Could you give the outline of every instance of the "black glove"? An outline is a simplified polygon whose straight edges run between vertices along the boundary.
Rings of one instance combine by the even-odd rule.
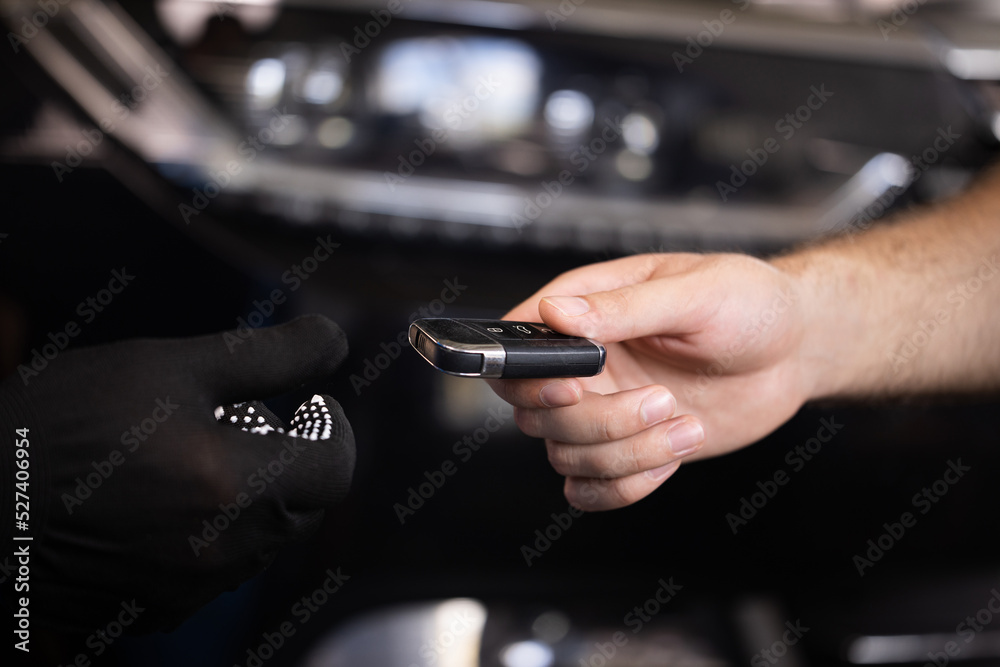
[[[311,315],[277,327],[253,330],[247,339],[233,333],[174,340],[134,340],[61,353],[26,384],[17,374],[0,384],[0,554],[0,567],[17,562],[9,553],[27,544],[30,552],[30,610],[32,622],[66,631],[92,632],[129,612],[128,633],[171,628],[221,592],[234,589],[269,564],[282,544],[308,535],[321,522],[324,509],[341,501],[348,491],[355,461],[354,437],[339,405],[328,397],[317,397],[303,406],[294,437],[259,402],[220,408],[237,401],[273,396],[333,373],[347,354],[346,336],[326,318]],[[27,531],[15,525],[16,428],[28,428],[30,517]],[[249,433],[217,421],[238,413]],[[13,600],[24,594],[11,591],[14,575],[4,583]],[[13,542],[10,535],[33,536],[33,542]],[[252,425],[241,418],[253,414],[266,420]]]

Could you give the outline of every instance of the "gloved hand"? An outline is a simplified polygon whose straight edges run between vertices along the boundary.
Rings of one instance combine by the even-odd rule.
[[[17,374],[0,385],[0,560],[24,544],[30,549],[30,607],[32,622],[70,631],[90,632],[119,617],[125,604],[140,608],[126,630],[133,634],[172,627],[223,591],[232,590],[267,566],[283,543],[304,537],[320,524],[325,509],[341,501],[348,491],[355,462],[354,437],[339,405],[327,396],[303,407],[321,419],[301,437],[291,437],[268,412],[271,427],[250,433],[217,420],[231,403],[276,395],[333,373],[347,354],[346,338],[338,326],[322,316],[308,316],[278,327],[256,329],[246,340],[233,334],[169,340],[133,340],[62,353],[26,385]],[[15,429],[28,428],[30,518],[26,532],[14,524]],[[35,536],[32,542],[11,542],[11,534]]]

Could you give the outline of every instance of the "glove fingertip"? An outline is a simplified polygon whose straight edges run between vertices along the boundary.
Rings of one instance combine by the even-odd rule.
[[[323,315],[307,315],[278,326],[243,331],[227,332],[213,341],[215,351],[200,361],[199,374],[213,390],[215,399],[220,403],[238,402],[252,397],[263,398],[283,393],[310,381],[323,379],[334,373],[346,357],[348,349],[347,337],[338,325]]]
[[[288,327],[295,327],[294,331],[296,335],[301,336],[304,344],[310,345],[317,364],[330,373],[334,372],[348,355],[348,343],[346,335],[339,325],[322,314],[313,314],[300,317],[289,323]]]

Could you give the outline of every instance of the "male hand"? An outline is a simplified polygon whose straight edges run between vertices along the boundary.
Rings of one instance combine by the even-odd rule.
[[[566,478],[565,495],[573,505],[585,510],[605,510],[629,505],[649,494],[678,469],[681,460],[722,454],[759,440],[793,415],[810,395],[799,357],[805,319],[801,289],[794,278],[769,264],[744,255],[655,254],[636,256],[582,267],[561,275],[504,317],[511,320],[542,321],[559,332],[591,338],[607,345],[606,371],[596,377],[548,380],[490,380],[497,395],[514,405],[516,422],[526,434],[545,439],[550,462]]]

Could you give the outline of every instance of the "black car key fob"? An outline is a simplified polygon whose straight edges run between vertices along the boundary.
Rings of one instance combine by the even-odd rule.
[[[588,339],[558,333],[543,324],[497,320],[443,318],[426,318],[414,321],[409,328],[409,342],[428,362],[441,371],[454,375],[485,378],[534,378],[583,377],[597,375],[603,371],[606,357],[605,346]]]

